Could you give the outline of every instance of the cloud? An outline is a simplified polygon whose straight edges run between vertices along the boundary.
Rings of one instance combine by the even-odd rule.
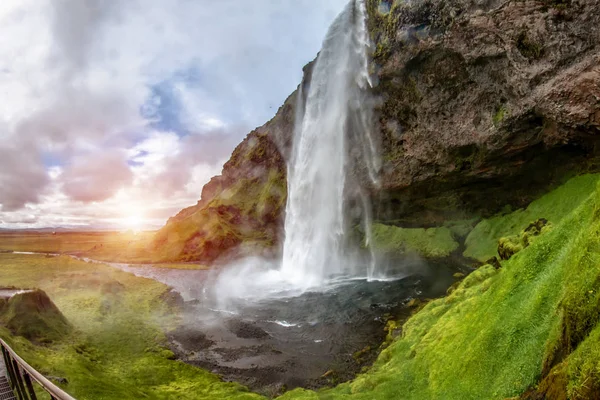
[[[46,170],[39,159],[39,153],[34,149],[24,146],[22,142],[14,142],[12,143],[0,143],[0,158],[2,167],[0,169],[0,205],[3,212],[16,210],[22,208],[25,204],[38,202],[40,198],[41,193],[46,187],[50,180]]]
[[[106,200],[116,194],[118,190],[130,184],[133,179],[133,174],[129,167],[126,156],[120,152],[110,151],[84,156],[79,156],[74,159],[72,164],[68,166],[59,178],[64,188],[64,193],[70,198],[77,201],[88,202],[97,202]]]
[[[136,187],[155,196],[168,197],[180,197],[195,196],[189,200],[198,201],[201,191],[201,180],[205,183],[213,176],[220,173],[222,165],[228,158],[239,137],[239,132],[242,128],[224,130],[215,130],[198,134],[193,134],[181,137],[171,132],[156,132],[150,137],[133,148],[130,152],[135,165],[133,169],[136,176]]]
[[[53,33],[56,62],[65,61],[67,71],[79,71],[84,69],[87,65],[91,48],[95,47],[98,42],[98,37],[102,36],[104,27],[113,18],[117,18],[120,9],[116,0],[54,0],[50,3],[51,13],[51,21],[50,25]]]
[[[119,219],[122,204],[133,204],[158,220],[198,200],[203,182],[220,171],[222,164],[242,137],[251,129],[267,121],[301,80],[301,68],[316,55],[329,24],[347,0],[300,0],[293,2],[270,0],[241,1],[137,0],[2,0],[0,9],[0,221],[14,226],[37,219],[36,226],[47,224],[81,224],[87,221]]]

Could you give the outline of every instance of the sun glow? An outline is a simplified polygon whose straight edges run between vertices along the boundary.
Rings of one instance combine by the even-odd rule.
[[[147,221],[144,214],[139,206],[130,205],[123,208],[122,216],[119,220],[119,224],[124,228],[122,229],[131,230],[137,232],[143,229],[147,223]]]
[[[144,222],[144,218],[140,215],[133,214],[123,218],[122,222],[121,222],[123,226],[129,229],[135,230],[139,230],[142,226]]]

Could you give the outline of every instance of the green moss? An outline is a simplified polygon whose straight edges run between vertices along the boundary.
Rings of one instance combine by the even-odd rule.
[[[501,399],[518,396],[538,383],[550,352],[556,349],[555,342],[562,340],[565,323],[578,334],[574,341],[577,348],[543,381],[548,393],[559,395],[567,389],[571,398],[589,398],[597,387],[600,368],[600,328],[598,324],[600,279],[600,188],[596,188],[597,176],[577,177],[539,201],[527,212],[548,211],[550,204],[555,204],[554,227],[538,237],[528,246],[505,262],[502,269],[497,270],[490,265],[483,266],[463,280],[448,297],[432,301],[405,323],[402,336],[385,349],[371,370],[352,381],[317,393],[318,399],[390,399],[402,394],[402,399]],[[304,391],[293,391],[284,396],[285,400],[309,398],[314,394]],[[567,321],[562,316],[574,313]],[[504,218],[516,218],[510,214]]]
[[[445,221],[443,226],[447,228],[452,232],[455,237],[460,238],[464,238],[471,232],[478,221],[478,218],[470,218],[472,219],[455,220]]]
[[[416,253],[421,256],[431,258],[448,256],[452,252],[457,249],[459,245],[454,239],[451,230],[445,227],[433,228],[426,229],[422,228],[401,228],[377,223],[372,226],[372,242],[373,248],[379,251],[388,252],[399,254],[410,253]]]
[[[386,59],[389,57],[391,50],[388,42],[379,42],[376,47],[376,49],[373,54],[373,60],[378,61]]]
[[[573,178],[563,185],[530,204],[526,209],[521,209],[505,214],[500,214],[494,217],[480,221],[466,239],[466,248],[464,255],[481,261],[485,261],[496,255],[498,242],[500,238],[519,234],[533,221],[544,218],[554,225],[558,223],[594,192],[599,175],[591,174]]]
[[[500,106],[496,112],[493,117],[493,122],[494,126],[499,126],[501,123],[505,118],[507,114],[507,108],[503,105],[501,106]]]
[[[506,260],[523,249],[524,247],[519,237],[517,236],[512,236],[508,237],[500,238],[498,242],[498,253],[501,260]]]
[[[395,36],[398,29],[399,21],[396,11],[398,1],[393,1],[389,10],[382,12],[381,4],[381,0],[367,0],[366,7],[368,16],[367,21],[367,27],[373,39],[377,39],[376,49],[373,55],[373,59],[379,63],[384,63],[391,54],[391,50],[390,43],[394,42]]]

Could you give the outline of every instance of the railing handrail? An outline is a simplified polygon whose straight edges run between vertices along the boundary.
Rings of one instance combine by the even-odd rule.
[[[0,338],[0,344],[26,373],[34,380],[47,392],[54,398],[58,400],[77,400],[58,387],[32,367],[17,354],[4,340]],[[9,369],[8,364],[5,368]]]

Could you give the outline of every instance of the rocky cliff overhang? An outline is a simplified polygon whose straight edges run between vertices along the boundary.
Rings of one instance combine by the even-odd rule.
[[[411,4],[397,1],[389,8],[380,6],[385,1],[369,0],[370,27],[375,43],[374,68],[379,81],[375,90],[382,100],[378,109],[383,146],[381,187],[373,189],[378,218],[416,223],[436,224],[453,213],[464,211],[488,215],[496,212],[506,205],[523,206],[571,171],[597,170],[597,148],[600,123],[600,3],[594,0],[570,1],[425,1]]]

